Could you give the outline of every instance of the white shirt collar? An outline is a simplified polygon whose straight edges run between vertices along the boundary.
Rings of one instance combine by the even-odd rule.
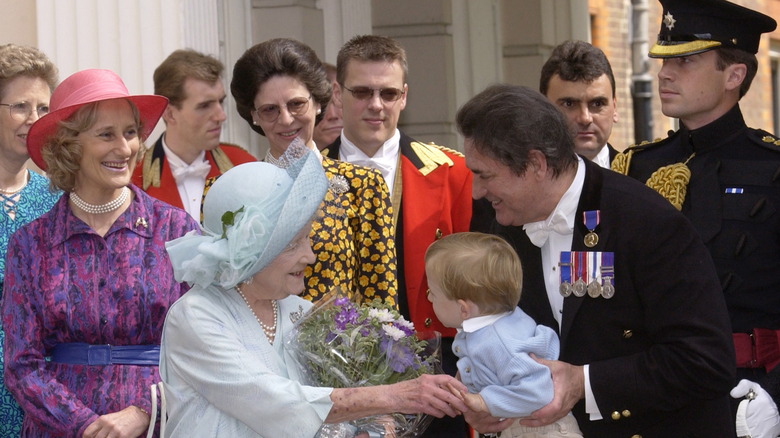
[[[396,129],[393,136],[382,145],[372,157],[369,157],[353,143],[348,140],[344,134],[343,129],[341,136],[341,145],[339,153],[339,160],[355,164],[360,166],[372,168],[379,170],[386,184],[388,192],[392,197],[395,179],[395,175],[398,164],[398,157],[400,149],[400,131]]]
[[[392,137],[385,142],[377,151],[373,156],[369,157],[345,136],[343,130],[341,136],[341,145],[339,154],[342,161],[352,162],[355,160],[369,160],[388,165],[395,165],[397,161],[400,142],[400,132],[397,128]]]
[[[206,162],[205,157],[205,151],[202,151],[190,165],[185,162],[168,147],[165,138],[164,134],[162,140],[162,144],[165,154],[166,158],[171,169],[184,168],[204,162]]]
[[[609,169],[610,167],[609,152],[609,148],[605,144],[599,152],[592,161],[594,162],[603,168]]]
[[[467,333],[471,333],[476,331],[482,328],[492,325],[497,321],[505,316],[512,314],[512,311],[498,314],[493,314],[480,316],[467,319],[463,321],[462,327],[459,331],[461,330]]]
[[[531,227],[535,224],[542,223],[550,223],[556,215],[561,216],[565,219],[567,227],[570,230],[568,234],[572,234],[574,226],[575,216],[580,196],[584,182],[585,172],[585,166],[582,158],[577,154],[577,170],[574,179],[567,190],[561,198],[555,208],[547,218],[542,221],[534,222],[524,225],[524,228]]]

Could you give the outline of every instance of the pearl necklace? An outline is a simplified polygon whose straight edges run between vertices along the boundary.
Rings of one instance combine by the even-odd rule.
[[[277,300],[270,300],[272,305],[273,313],[273,324],[269,326],[263,323],[253,309],[240,287],[236,284],[235,288],[243,300],[249,308],[255,318],[260,325],[265,335],[271,344],[273,343],[275,336],[277,325],[278,305]]]
[[[111,212],[116,210],[125,203],[129,196],[130,191],[127,187],[123,187],[119,196],[108,203],[95,205],[96,204],[90,204],[86,202],[75,193],[75,191],[70,193],[70,198],[76,207],[87,213],[96,215]]]
[[[26,186],[28,182],[29,174],[25,174],[25,180],[18,188],[14,189],[6,189],[0,188],[0,193],[2,193],[8,196],[10,196],[15,195],[23,190]]]

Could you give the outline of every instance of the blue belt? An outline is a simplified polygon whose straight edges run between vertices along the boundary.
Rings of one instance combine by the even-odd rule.
[[[84,343],[62,343],[54,346],[51,356],[51,362],[80,365],[124,365],[159,366],[160,345],[135,345],[123,346],[101,345],[92,345]]]

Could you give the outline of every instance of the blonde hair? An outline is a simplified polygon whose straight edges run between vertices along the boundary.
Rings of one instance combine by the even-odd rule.
[[[97,122],[98,106],[101,101],[84,104],[67,119],[60,121],[55,131],[42,145],[41,154],[46,166],[46,171],[52,187],[67,192],[72,192],[75,188],[76,175],[80,169],[80,162],[82,155],[82,147],[78,140],[78,135],[90,129]],[[138,109],[131,101],[127,100],[132,110],[134,118],[140,133],[142,129],[142,123]],[[140,162],[146,149],[139,133],[140,148],[135,162]]]
[[[431,244],[425,253],[425,267],[429,280],[434,279],[446,297],[455,300],[461,299],[473,301],[483,314],[495,314],[514,310],[520,300],[522,284],[522,268],[519,258],[513,248],[502,238],[492,235],[475,232],[463,232],[449,235]]]
[[[56,67],[45,54],[33,47],[10,44],[0,45],[0,98],[4,98],[7,85],[13,80],[18,77],[23,76],[42,79],[49,87],[50,91],[55,88],[58,78],[58,71]]]

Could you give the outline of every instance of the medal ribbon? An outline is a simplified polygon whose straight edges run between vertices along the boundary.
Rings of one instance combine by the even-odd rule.
[[[600,210],[594,210],[590,211],[583,211],[583,222],[587,229],[592,232],[600,223]]]
[[[560,256],[560,278],[561,284],[571,283],[572,263],[572,253],[569,251],[561,251]]]
[[[599,267],[598,260],[601,253],[599,252],[588,252],[589,262],[589,270],[588,277],[592,280],[589,282],[597,282],[599,279]]]
[[[611,284],[614,286],[614,280],[613,282],[614,274],[614,252],[602,252],[601,270],[602,284],[607,284],[606,279],[609,279]]]
[[[576,252],[577,259],[577,263],[575,267],[576,271],[576,279],[584,281],[587,285],[588,276],[587,278],[588,268],[587,252],[581,251]]]

